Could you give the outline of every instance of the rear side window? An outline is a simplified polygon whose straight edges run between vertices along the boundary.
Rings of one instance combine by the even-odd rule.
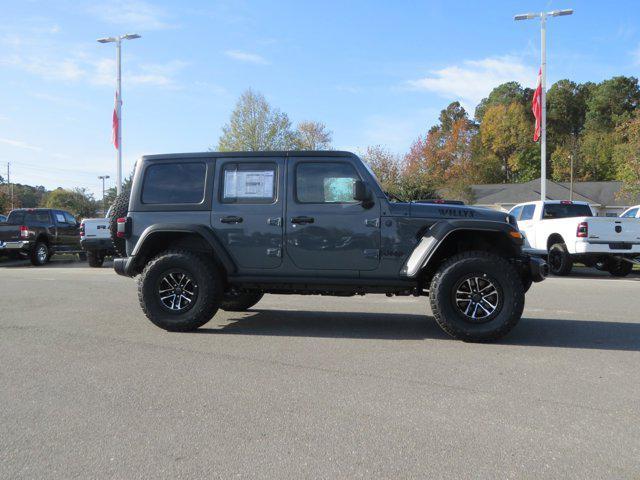
[[[355,181],[359,179],[358,175],[353,166],[347,163],[330,163],[326,162],[310,163],[299,163],[296,169],[296,197],[298,202],[303,203],[356,203],[353,198]]]
[[[535,205],[531,204],[532,205],[526,205],[523,207],[522,214],[520,220],[524,221],[533,219],[535,211]]]
[[[25,212],[23,211],[14,211],[9,214],[7,221],[7,223],[15,225],[22,224],[24,223],[25,216]]]
[[[276,165],[271,163],[226,163],[223,168],[223,179],[221,201],[225,203],[262,204],[269,204],[274,202],[276,198],[276,194],[277,174]]]
[[[591,217],[593,214],[589,206],[582,204],[572,204],[568,203],[566,204],[546,204],[544,207],[544,211],[543,218],[546,219],[562,218],[581,217]]]
[[[142,190],[142,204],[194,204],[201,203],[204,197],[206,167],[204,163],[167,163],[149,166],[146,170]]]

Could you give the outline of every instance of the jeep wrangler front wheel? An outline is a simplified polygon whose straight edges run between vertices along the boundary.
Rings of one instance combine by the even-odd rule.
[[[160,254],[148,263],[141,276],[138,287],[140,305],[148,318],[156,325],[168,331],[188,331],[196,329],[208,322],[215,314],[219,307],[222,294],[220,274],[213,264],[191,252],[185,251],[167,251]]]
[[[486,341],[495,340],[507,334],[518,323],[524,308],[524,287],[516,269],[507,261],[501,257],[484,251],[473,251],[459,254],[451,258],[442,265],[433,277],[429,292],[431,308],[436,321],[443,330],[450,335],[464,341]]]

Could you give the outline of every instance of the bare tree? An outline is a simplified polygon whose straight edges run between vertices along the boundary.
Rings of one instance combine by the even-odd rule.
[[[298,124],[296,134],[296,148],[300,150],[331,150],[332,132],[327,129],[325,123],[314,121],[303,121]]]

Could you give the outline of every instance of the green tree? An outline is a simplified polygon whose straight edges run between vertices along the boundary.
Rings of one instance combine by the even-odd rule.
[[[598,131],[612,131],[619,124],[627,120],[638,106],[640,102],[640,91],[637,78],[633,77],[618,76],[604,81],[596,85],[593,89],[587,101],[586,123],[586,127],[591,130]]]
[[[287,115],[269,104],[263,95],[249,89],[243,93],[238,101],[229,121],[222,129],[223,133],[219,140],[218,151],[260,151],[291,150],[296,148],[296,135],[291,128],[291,123]]]
[[[507,106],[513,103],[517,103],[523,106],[531,105],[533,90],[529,88],[522,88],[518,82],[507,82],[496,87],[490,92],[489,96],[481,100],[475,110],[475,118],[478,123],[482,122],[485,113],[490,106],[499,105]]]
[[[85,188],[76,188],[72,190],[58,188],[47,195],[43,206],[49,208],[54,208],[66,210],[73,214],[79,219],[84,218],[92,217],[96,215],[96,202],[92,194],[88,192]]]
[[[303,121],[298,124],[295,134],[295,149],[300,150],[331,150],[332,132],[328,130],[324,123],[315,121]]]
[[[600,181],[615,180],[616,169],[613,160],[613,154],[616,141],[616,134],[613,132],[599,131],[588,129],[583,134],[580,141],[579,162],[579,167],[577,171],[577,179],[585,181]]]

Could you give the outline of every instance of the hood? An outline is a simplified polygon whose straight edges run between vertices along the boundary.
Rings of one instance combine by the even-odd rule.
[[[507,212],[502,212],[486,208],[476,207],[461,205],[435,204],[417,203],[408,204],[410,217],[419,218],[466,219],[497,221],[505,223],[509,223]]]

